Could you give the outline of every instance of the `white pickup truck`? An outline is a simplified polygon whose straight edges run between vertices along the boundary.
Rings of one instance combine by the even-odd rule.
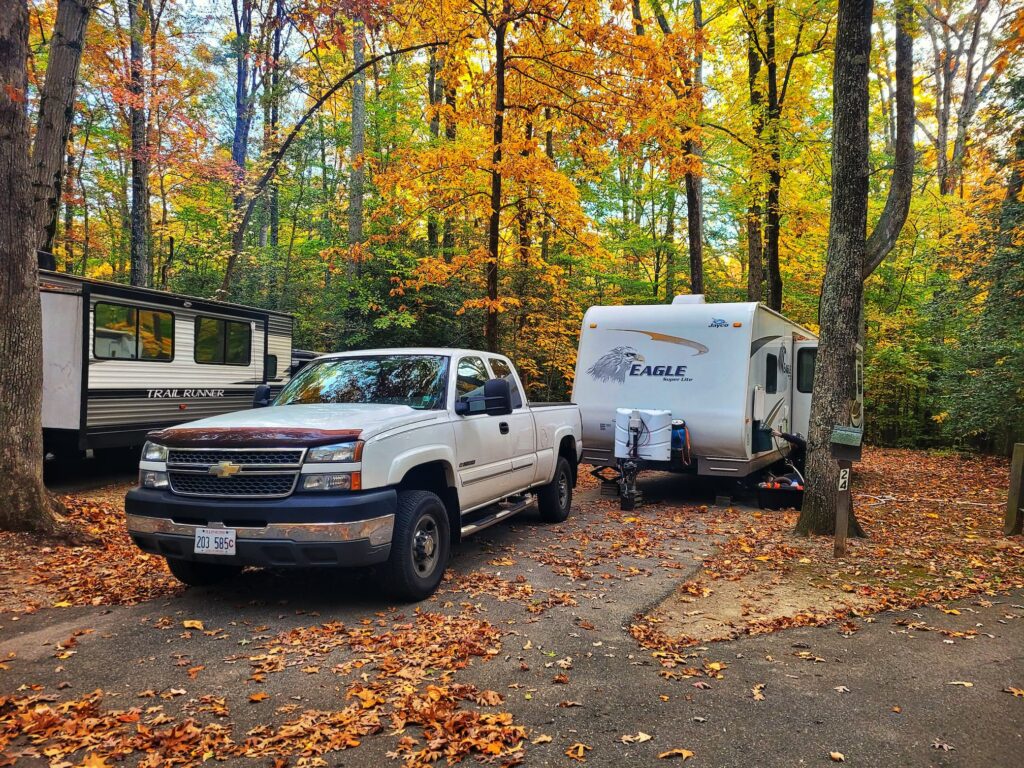
[[[573,404],[529,404],[513,364],[503,355],[460,349],[415,348],[371,350],[327,355],[314,360],[283,389],[271,405],[267,389],[257,390],[257,407],[150,433],[140,461],[139,486],[127,493],[127,530],[140,549],[166,558],[172,574],[189,585],[213,584],[247,565],[286,567],[383,565],[383,577],[395,597],[415,601],[433,594],[443,575],[453,542],[528,508],[535,496],[542,520],[560,523],[569,514],[582,446],[580,410]]]

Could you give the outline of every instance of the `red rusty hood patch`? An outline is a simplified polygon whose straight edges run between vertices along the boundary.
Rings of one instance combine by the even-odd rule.
[[[228,428],[206,427],[175,427],[151,432],[146,436],[151,440],[170,447],[187,448],[218,447],[277,447],[294,446],[309,447],[357,440],[362,432],[358,429],[326,429],[295,427],[232,427]]]

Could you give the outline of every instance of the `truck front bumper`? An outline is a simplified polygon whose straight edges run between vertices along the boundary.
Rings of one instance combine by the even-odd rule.
[[[214,499],[176,496],[166,491],[135,488],[126,497],[127,527],[132,539],[143,551],[165,557],[216,563],[273,567],[365,566],[388,560],[398,495],[392,489],[346,494],[297,494],[287,498],[270,500]],[[232,556],[198,555],[193,552],[196,528],[233,528],[236,532],[236,554]]]

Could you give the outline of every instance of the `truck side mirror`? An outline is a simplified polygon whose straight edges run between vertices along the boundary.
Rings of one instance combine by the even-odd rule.
[[[266,407],[270,405],[271,399],[271,387],[267,384],[259,384],[254,393],[253,404],[253,408]]]
[[[454,410],[457,415],[464,416],[483,414],[494,416],[506,415],[512,413],[512,392],[510,383],[504,379],[490,379],[484,383],[482,395],[464,396],[455,402]]]

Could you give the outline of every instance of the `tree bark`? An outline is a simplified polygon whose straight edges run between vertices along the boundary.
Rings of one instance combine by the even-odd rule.
[[[54,28],[51,38],[46,77],[41,90],[38,120],[32,153],[32,182],[34,195],[32,220],[38,249],[47,252],[52,251],[63,182],[65,150],[73,123],[75,90],[87,23],[91,8],[90,0],[59,0]]]
[[[835,528],[838,474],[838,466],[830,453],[830,435],[834,424],[849,425],[856,401],[855,369],[867,234],[867,206],[869,185],[868,80],[873,0],[839,0],[833,80],[832,196],[827,261],[820,306],[820,334],[810,418],[807,466],[808,485],[796,531],[803,534],[832,534]],[[849,534],[858,536],[862,533],[851,508]]]
[[[28,9],[24,0],[0,0],[0,201],[0,304],[4,309],[0,330],[0,449],[0,529],[56,532],[59,522],[56,506],[43,486],[43,450],[41,417],[43,368],[42,353],[42,325],[36,253],[37,231],[25,223],[32,221],[34,198],[31,184],[29,128],[27,106]]]
[[[349,245],[355,245],[363,242],[363,217],[365,170],[364,165],[366,114],[366,71],[360,69],[352,81],[351,139],[350,154],[351,171],[349,185],[348,240]],[[357,69],[365,65],[365,24],[363,20],[355,19],[353,29],[353,65]],[[348,268],[350,276],[356,274],[358,263],[356,259],[349,259]]]
[[[870,276],[894,247],[908,215],[910,207],[915,160],[914,134],[915,126],[915,112],[912,27],[914,22],[912,0],[899,0],[896,15],[896,132],[894,165],[886,200],[881,216],[867,241],[863,275],[864,280]]]
[[[429,62],[427,86],[428,96],[429,122],[429,132],[432,142],[436,144],[440,134],[440,121],[439,108],[443,100],[443,83],[439,75],[440,66],[435,52],[431,51]],[[439,231],[437,215],[432,206],[428,213],[427,228],[428,251],[433,255],[437,250],[439,242]]]
[[[498,268],[500,244],[500,218],[502,194],[502,173],[501,169],[505,102],[505,43],[507,27],[507,17],[504,13],[499,23],[494,25],[495,39],[495,80],[494,119],[492,135],[492,153],[490,202],[491,208],[488,229],[488,242],[486,270],[486,282],[488,303],[485,327],[485,341],[488,351],[498,352],[498,331],[496,303],[499,295],[499,279]]]
[[[130,36],[130,73],[129,90],[132,96],[130,110],[131,151],[131,193],[130,260],[130,278],[132,286],[148,286],[150,282],[149,238],[150,230],[149,191],[149,153],[146,108],[146,91],[143,56],[143,36],[148,16],[149,0],[128,0]]]

